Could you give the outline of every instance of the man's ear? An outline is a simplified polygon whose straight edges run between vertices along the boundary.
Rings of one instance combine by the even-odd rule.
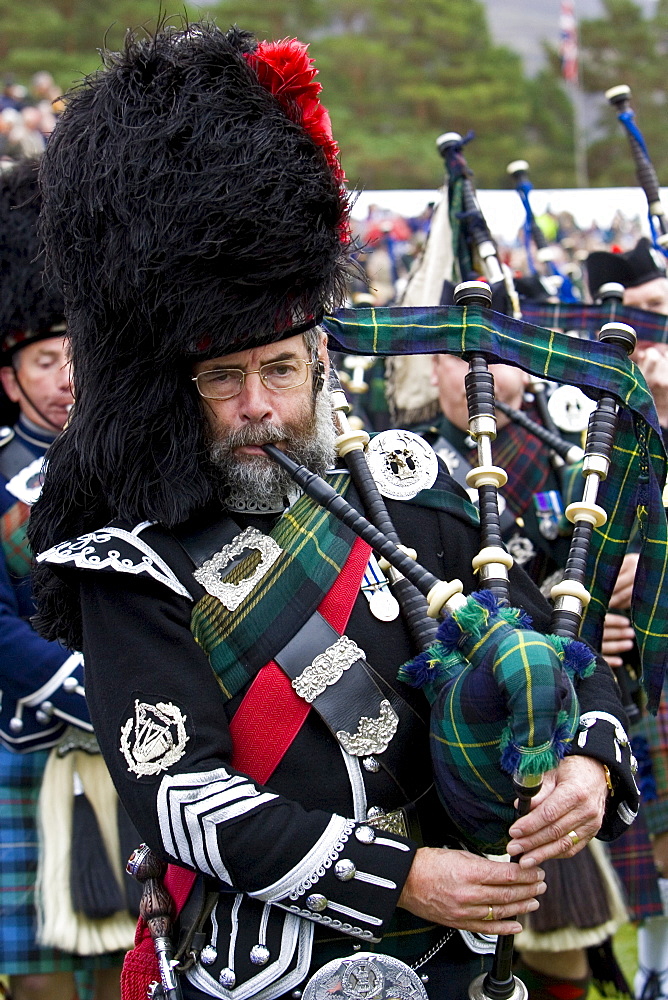
[[[14,368],[10,366],[4,366],[0,368],[0,382],[4,391],[11,402],[18,403],[21,398],[21,393],[16,378]]]
[[[314,365],[313,382],[313,388],[315,393],[321,392],[326,379],[329,375],[330,367],[330,360],[327,348],[328,338],[325,332],[321,331],[318,347],[317,358]]]

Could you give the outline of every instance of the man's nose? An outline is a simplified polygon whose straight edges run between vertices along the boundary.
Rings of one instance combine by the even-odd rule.
[[[71,364],[66,362],[58,371],[57,383],[59,390],[68,392],[71,394],[72,390],[71,383]]]
[[[257,371],[246,375],[244,379],[244,384],[238,398],[239,412],[242,419],[255,422],[271,418],[273,414],[273,393],[265,386]]]

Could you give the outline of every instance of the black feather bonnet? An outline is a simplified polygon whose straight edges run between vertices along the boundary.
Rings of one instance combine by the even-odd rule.
[[[71,93],[42,160],[41,182],[44,204],[41,223],[49,266],[64,288],[72,353],[75,403],[69,427],[52,448],[43,496],[36,508],[34,536],[42,548],[76,530],[98,528],[110,517],[178,523],[209,498],[210,488],[201,462],[204,449],[199,400],[190,381],[192,362],[270,343],[316,324],[323,311],[342,301],[349,248],[348,207],[338,156],[306,46],[294,40],[258,44],[252,35],[235,27],[226,33],[206,22],[173,29],[162,26],[152,38],[129,35],[123,52],[105,55],[105,67]],[[61,528],[46,527],[50,516]]]
[[[17,351],[35,341],[55,336],[63,336],[65,332],[64,307],[62,296],[54,282],[46,283],[43,270],[44,261],[40,251],[37,228],[40,207],[37,176],[38,160],[27,159],[5,167],[0,172],[0,365],[8,365]],[[0,387],[0,424],[13,423],[18,415],[18,407],[9,401]]]

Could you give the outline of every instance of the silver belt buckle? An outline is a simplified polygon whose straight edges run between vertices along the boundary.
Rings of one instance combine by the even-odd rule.
[[[351,957],[336,959],[326,964],[307,981],[302,994],[302,1000],[399,1000],[428,1000],[428,994],[418,974],[406,964],[393,957],[378,953],[361,952]]]

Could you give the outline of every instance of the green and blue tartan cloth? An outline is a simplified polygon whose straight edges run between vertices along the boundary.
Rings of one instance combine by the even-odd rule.
[[[483,851],[504,854],[508,829],[515,817],[513,775],[540,777],[557,766],[579,727],[580,709],[572,681],[575,672],[588,674],[594,667],[594,654],[581,643],[543,635],[532,630],[521,611],[500,606],[488,591],[470,595],[466,605],[441,624],[433,646],[400,669],[399,677],[414,686],[423,686],[431,705],[430,734],[432,761],[437,792],[464,837]]]
[[[567,303],[547,303],[522,300],[521,305],[524,321],[537,325],[566,332],[575,330],[592,338],[596,337],[600,329],[604,324],[613,320],[625,323],[633,327],[639,340],[645,340],[657,343],[668,343],[668,316],[626,306],[614,300],[603,304]]]
[[[619,348],[592,340],[580,340],[475,306],[393,307],[344,310],[326,318],[323,324],[329,335],[331,348],[348,354],[381,355],[448,353],[460,356],[482,352],[490,362],[513,364],[536,376],[560,383],[577,385],[593,398],[610,392],[621,405],[609,476],[601,485],[598,501],[607,512],[608,522],[594,531],[588,561],[589,590],[593,596],[583,618],[582,637],[599,649],[604,615],[632,532],[637,531],[640,542],[640,560],[633,597],[632,616],[643,668],[643,681],[651,711],[656,712],[668,656],[668,604],[665,593],[665,579],[668,566],[668,529],[662,498],[667,468],[667,459],[652,396],[637,366]]]
[[[304,495],[281,517],[270,534],[283,550],[244,602],[234,611],[230,611],[216,598],[207,594],[196,603],[191,616],[191,633],[208,656],[225,698],[233,698],[293,635],[295,622],[300,627],[329,591],[348,558],[356,536],[336,518],[308,497]],[[250,577],[261,557],[257,551],[251,551],[225,579],[230,582]],[[351,478],[343,472],[327,475],[327,482],[344,496]],[[285,616],[286,606],[291,607],[291,615]],[[291,630],[283,635],[283,629],[289,626]]]

